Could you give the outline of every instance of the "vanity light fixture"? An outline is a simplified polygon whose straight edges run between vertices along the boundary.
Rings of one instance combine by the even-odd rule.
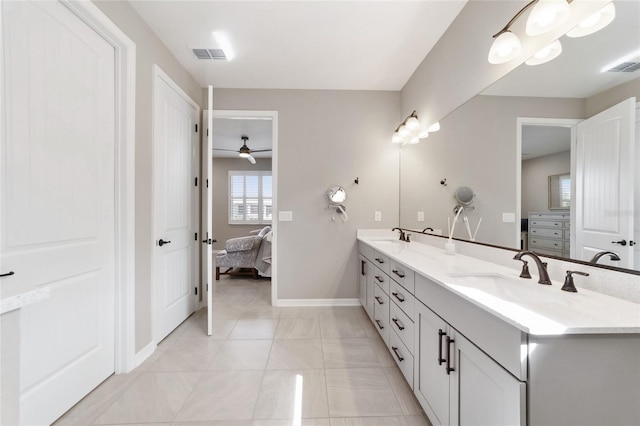
[[[417,144],[421,138],[425,138],[424,133],[420,131],[421,125],[415,110],[396,128],[391,140],[393,144]]]
[[[574,0],[533,0],[526,5],[509,21],[505,27],[493,36],[494,40],[491,46],[488,56],[488,61],[493,64],[500,64],[508,62],[518,57],[522,50],[522,45],[519,37],[510,30],[514,22],[528,9],[533,6],[526,23],[526,35],[533,36],[544,34],[556,28],[568,19],[570,15],[569,5]],[[570,37],[579,37],[594,33],[608,25],[615,17],[615,7],[613,3],[609,3],[599,11],[585,19],[577,26],[566,34]],[[550,61],[559,55],[562,51],[561,42],[557,41],[542,49],[525,63],[529,65],[538,65]]]

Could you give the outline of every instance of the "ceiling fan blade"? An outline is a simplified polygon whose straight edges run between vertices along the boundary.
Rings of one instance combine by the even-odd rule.
[[[252,154],[254,152],[270,152],[273,150],[271,149],[263,149],[261,150],[251,150]]]
[[[256,161],[254,157],[250,155],[247,157],[246,157],[248,161],[252,164],[256,164]]]
[[[240,151],[236,150],[227,149],[217,148],[212,148],[212,150],[223,151],[234,152],[238,153]]]

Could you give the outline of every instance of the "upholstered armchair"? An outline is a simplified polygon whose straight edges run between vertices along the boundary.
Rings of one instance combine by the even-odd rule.
[[[257,280],[256,260],[265,236],[272,229],[269,227],[264,227],[257,235],[253,235],[226,240],[225,249],[216,255],[216,280],[219,280],[220,275],[250,275]],[[223,272],[219,271],[221,267],[227,269]]]

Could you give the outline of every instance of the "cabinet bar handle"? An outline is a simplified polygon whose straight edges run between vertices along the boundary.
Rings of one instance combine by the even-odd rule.
[[[384,328],[381,324],[380,320],[376,319],[375,321],[377,324],[380,330],[382,330]]]
[[[385,280],[380,277],[381,276],[376,275],[374,276],[378,282],[383,283],[384,281]]]
[[[451,349],[451,344],[454,343],[454,339],[451,339],[448,335],[446,338],[447,350],[446,371],[448,376],[451,372],[455,371],[455,368],[451,367],[451,352],[450,347]]]
[[[381,305],[385,304],[384,303],[380,297],[379,296],[375,296],[376,301]]]
[[[382,264],[385,262],[379,258],[375,258],[375,259],[378,263]]]
[[[404,330],[405,327],[402,324],[397,318],[392,318],[392,321],[395,323],[399,330]]]
[[[442,336],[446,336],[446,332],[445,332],[441,329],[439,329],[438,332],[439,337],[438,350],[438,364],[441,365],[446,361],[442,356]]]
[[[405,275],[400,273],[396,270],[392,270],[392,272],[398,276],[398,277],[403,278],[405,277]]]
[[[393,346],[392,345],[392,350],[393,350],[399,362],[401,362],[405,359],[399,354],[398,348]]]
[[[366,275],[365,268],[366,262],[363,260],[361,260],[361,275],[364,276]]]
[[[402,297],[401,296],[403,295],[400,295],[396,292],[392,292],[392,294],[395,298],[401,302],[403,302],[406,300]]]

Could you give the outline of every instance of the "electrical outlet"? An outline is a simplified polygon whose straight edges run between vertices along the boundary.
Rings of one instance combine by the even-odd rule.
[[[424,222],[424,213],[423,211],[419,211],[418,213],[417,211],[417,218],[418,222]]]
[[[278,213],[279,221],[293,221],[292,211],[279,211]]]
[[[503,213],[502,216],[502,221],[505,223],[514,223],[515,221],[515,213]]]
[[[382,215],[381,211],[375,211],[374,219],[377,223],[378,222],[382,221]]]

